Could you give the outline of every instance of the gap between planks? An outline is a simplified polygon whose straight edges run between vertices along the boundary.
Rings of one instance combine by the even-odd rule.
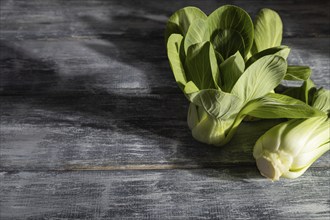
[[[140,165],[130,165],[108,166],[82,166],[76,165],[70,166],[69,165],[68,170],[79,170],[77,171],[83,170],[90,171],[94,170],[101,171],[105,171],[109,170],[110,171],[131,170],[161,170],[182,169],[202,169],[213,168],[230,167],[245,166],[243,167],[250,166],[256,166],[254,165],[245,163],[237,164],[237,165],[218,163],[206,163],[204,164],[193,165],[183,164],[162,164]]]
[[[51,169],[0,169],[0,172],[16,173],[17,172],[60,172],[83,171],[135,171],[170,170],[174,170],[178,169],[185,170],[211,169],[230,168],[248,167],[257,169],[256,164],[246,163],[233,164],[215,163],[207,163],[203,164],[194,165],[176,164],[166,164],[158,165],[160,164],[146,165],[128,165],[108,166],[104,166],[82,165],[74,165],[66,166],[65,168]],[[308,169],[320,169],[329,168],[329,166],[313,166]]]
[[[63,168],[45,169],[12,169],[4,168],[0,169],[0,172],[42,172],[71,171],[132,171],[136,170],[140,171],[149,170],[168,170],[183,169],[187,170],[198,169],[223,168],[234,167],[241,167],[239,166],[248,167],[257,167],[253,164],[249,163],[242,163],[234,165],[233,164],[215,163],[207,163],[203,164],[197,164],[193,165],[189,164],[156,164],[142,165],[144,164],[136,165],[116,165],[106,166],[84,165],[68,165]]]

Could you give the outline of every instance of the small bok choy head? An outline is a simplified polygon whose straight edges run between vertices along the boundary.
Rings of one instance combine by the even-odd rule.
[[[313,107],[324,113],[319,116],[306,119],[291,119],[272,128],[259,138],[254,146],[253,155],[256,160],[257,166],[262,175],[272,180],[279,180],[280,177],[291,178],[296,178],[300,176],[321,156],[330,149],[330,123],[329,119],[330,105],[330,91],[323,89],[315,90],[317,89],[306,86],[306,84],[311,84],[305,82],[300,91],[307,91],[307,93],[303,92],[299,95],[307,102],[310,102]],[[310,91],[314,91],[314,98],[310,101]],[[297,94],[298,89],[297,87],[295,94]]]
[[[194,138],[201,142],[220,146],[230,141],[238,126],[246,115],[261,118],[307,118],[318,114],[314,109],[303,102],[288,96],[273,93],[273,91],[287,75],[287,64],[286,59],[289,52],[288,48],[280,45],[282,32],[280,32],[280,41],[276,38],[275,43],[266,37],[268,41],[264,43],[259,43],[265,41],[261,33],[275,31],[271,29],[259,29],[259,38],[254,38],[254,32],[265,22],[269,25],[273,25],[267,16],[273,16],[273,11],[268,10],[265,16],[260,16],[256,22],[255,28],[249,15],[241,8],[229,5],[225,5],[217,9],[207,17],[200,9],[193,7],[186,7],[176,12],[169,18],[165,34],[168,58],[177,83],[187,98],[191,102],[188,111],[188,124]],[[272,37],[273,33],[266,33]]]

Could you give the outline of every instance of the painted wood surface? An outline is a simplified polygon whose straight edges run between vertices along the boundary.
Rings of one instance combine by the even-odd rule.
[[[329,194],[325,190],[329,185],[329,169],[319,168],[313,168],[302,177],[295,180],[284,180],[273,183],[259,176],[257,170],[253,167],[223,167],[215,169],[154,170],[98,171],[70,172],[25,172],[1,173],[1,189],[0,194],[2,202],[5,206],[1,213],[2,219],[137,219],[329,219]]]
[[[329,186],[329,152],[320,158],[301,178],[272,183],[258,175],[251,153],[254,142],[262,133],[279,121],[266,121],[243,123],[233,141],[223,148],[215,148],[194,141],[186,124],[187,102],[177,87],[168,64],[163,38],[164,27],[167,19],[174,11],[187,5],[195,5],[209,13],[224,3],[213,1],[125,1],[121,0],[99,1],[41,1],[5,0],[1,3],[0,62],[0,144],[0,215],[1,219],[181,219],[207,219],[211,218],[234,219],[330,219]],[[278,11],[284,22],[284,44],[291,47],[289,64],[308,65],[313,69],[313,78],[317,85],[330,88],[329,66],[330,60],[329,1],[229,1],[225,3],[239,5],[254,16],[260,8],[268,7]]]
[[[214,147],[199,143],[193,139],[186,122],[187,107],[184,98],[176,94],[171,95],[145,96],[137,100],[133,97],[124,99],[116,96],[101,96],[97,95],[78,97],[63,96],[30,98],[31,97],[2,97],[2,124],[1,128],[2,140],[1,167],[6,170],[50,170],[95,169],[115,169],[122,166],[160,165],[165,167],[169,166],[180,167],[201,167],[239,164],[254,165],[254,160],[252,156],[252,147],[260,135],[279,122],[274,120],[242,123],[234,139],[224,147]],[[329,166],[329,158],[323,156],[313,166]],[[137,106],[149,106],[147,108],[137,110]],[[175,106],[175,108],[168,108],[168,106]]]

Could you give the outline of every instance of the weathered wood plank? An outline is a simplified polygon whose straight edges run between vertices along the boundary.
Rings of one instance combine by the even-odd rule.
[[[8,95],[13,94],[22,94],[26,95],[33,94],[46,95],[60,93],[70,94],[83,92],[88,94],[109,93],[119,94],[136,92],[147,93],[181,93],[176,84],[168,63],[162,40],[155,39],[148,43],[148,48],[143,38],[135,39],[118,37],[109,41],[100,39],[94,39],[55,41],[28,40],[24,41],[2,41],[0,48],[0,67],[1,71],[0,78],[0,93]],[[289,60],[289,64],[308,65],[313,69],[313,78],[317,85],[330,88],[329,66],[330,60],[329,54],[330,38],[319,38],[313,39],[306,38],[302,39],[285,39],[283,43],[292,48]]]
[[[46,97],[39,96],[31,97],[1,97],[1,149],[0,162],[2,170],[39,170],[58,169],[62,170],[107,168],[112,169],[122,166],[160,165],[178,167],[197,167],[220,166],[231,164],[255,164],[252,155],[252,148],[257,138],[269,128],[274,125],[276,121],[269,121],[243,123],[238,133],[231,143],[223,148],[218,148],[199,143],[193,139],[186,122],[187,102],[184,97],[173,94],[168,95],[131,96],[109,95],[64,96]],[[325,154],[315,165],[329,167],[330,162]]]
[[[36,172],[0,173],[1,219],[131,219],[232,219],[326,219],[330,218],[329,201],[329,181],[330,173],[329,169],[315,168],[310,170],[299,179],[274,182],[261,178],[254,168],[246,167],[229,167],[224,169],[180,170],[125,171],[43,172]]]
[[[185,6],[192,5],[199,7],[208,14],[223,4],[216,1],[212,1],[202,2],[197,0],[189,1],[167,1],[163,3],[151,0],[146,1],[142,0],[130,2],[119,0],[67,1],[57,1],[47,0],[40,2],[19,0],[21,1],[13,1],[5,0],[1,2],[1,19],[2,23],[1,27],[2,31],[1,38],[10,39],[21,39],[81,37],[87,37],[102,36],[115,33],[118,34],[126,34],[144,36],[149,40],[151,35],[162,36],[165,24],[169,16],[175,11]],[[226,4],[234,4],[243,8],[253,16],[261,8],[267,7],[278,11],[284,22],[284,35],[287,37],[301,37],[330,36],[330,32],[328,28],[330,18],[329,13],[330,6],[329,1],[315,0],[312,5],[308,0],[300,1],[282,1],[278,0],[259,3],[261,1],[227,1]]]

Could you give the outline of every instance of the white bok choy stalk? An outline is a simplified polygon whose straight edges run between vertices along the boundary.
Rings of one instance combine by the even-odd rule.
[[[291,178],[296,178],[300,176],[321,156],[330,149],[330,121],[328,116],[330,109],[330,90],[320,89],[314,93],[314,97],[312,101],[312,106],[324,112],[323,116],[304,119],[291,119],[272,128],[259,138],[254,146],[253,155],[256,160],[257,167],[262,175],[272,180],[279,180],[280,177]],[[306,93],[305,101],[308,102],[308,94]],[[307,88],[304,84],[303,87]]]
[[[167,46],[167,55],[177,84],[190,102],[188,113],[188,124],[194,138],[200,142],[220,146],[229,142],[243,119],[248,115],[259,118],[307,118],[319,115],[318,111],[301,101],[294,98],[273,92],[283,79],[290,75],[293,80],[302,78],[301,70],[296,68],[288,76],[287,57],[290,50],[287,46],[281,46],[282,24],[278,22],[279,17],[270,10],[263,10],[256,23],[257,39],[254,38],[254,26],[249,14],[237,6],[226,5],[217,9],[208,16],[196,7],[188,7],[178,10],[169,18],[165,34],[165,39]],[[262,36],[277,36],[275,42]],[[276,26],[281,28],[270,28]],[[276,22],[275,26],[272,21]]]

